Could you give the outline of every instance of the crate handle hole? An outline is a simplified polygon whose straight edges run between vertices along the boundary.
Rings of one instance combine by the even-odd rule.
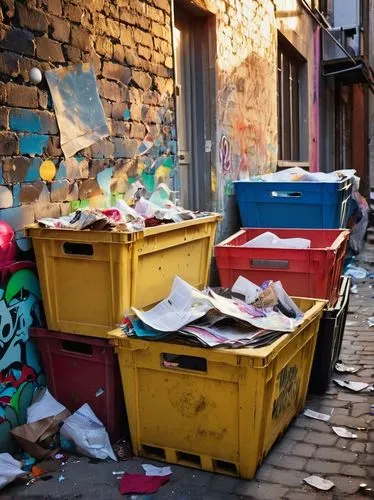
[[[63,250],[65,254],[70,255],[92,256],[94,255],[93,245],[89,244],[83,243],[63,242]]]
[[[142,449],[144,454],[148,456],[151,456],[159,459],[164,460],[166,459],[165,450],[162,448],[146,445],[142,445]]]
[[[92,346],[89,344],[84,343],[80,342],[67,340],[63,340],[62,343],[62,349],[66,351],[71,352],[88,355],[92,355]]]
[[[188,464],[192,466],[196,466],[201,467],[201,459],[199,455],[192,454],[180,451],[177,451],[176,454],[177,462]]]
[[[252,267],[263,268],[281,269],[285,269],[289,268],[289,261],[287,260],[281,260],[277,259],[277,260],[272,259],[268,260],[264,259],[250,259],[250,264]]]
[[[235,464],[228,462],[220,460],[213,460],[213,468],[214,472],[224,473],[226,474],[233,475],[237,476],[238,474],[237,468]]]
[[[178,369],[195,371],[202,372],[207,372],[207,360],[201,357],[184,355],[177,355],[169,353],[161,353],[161,365],[165,368]]]
[[[289,198],[298,198],[302,197],[302,193],[300,192],[281,191],[272,191],[271,193],[271,197],[276,198],[274,197]]]

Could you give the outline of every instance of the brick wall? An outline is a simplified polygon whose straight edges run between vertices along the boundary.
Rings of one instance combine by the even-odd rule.
[[[218,208],[223,209],[227,199],[233,192],[233,181],[238,179],[275,170],[277,157],[277,118],[276,95],[276,44],[277,36],[274,4],[272,0],[242,0],[234,2],[214,0],[217,23],[217,90],[218,94],[217,123],[217,176],[216,183]]]
[[[170,23],[170,5],[168,0],[138,1],[119,0],[112,2],[101,0],[31,0],[25,1],[1,0],[0,7],[0,219],[9,222],[15,231],[22,248],[22,227],[42,216],[58,216],[69,211],[72,202],[95,198],[102,194],[96,175],[107,167],[113,167],[111,187],[113,193],[123,193],[134,178],[140,178],[151,189],[161,175],[164,180],[169,174],[173,175],[174,155],[176,151],[172,70],[173,66]],[[65,163],[59,143],[59,133],[48,88],[45,79],[36,87],[29,82],[29,71],[33,66],[45,70],[84,61],[93,63],[97,77],[99,93],[110,128],[111,136],[78,153],[75,160]],[[40,175],[40,164],[47,158],[52,160],[56,167],[56,175],[51,182],[45,182]],[[147,155],[134,162],[140,144],[148,132],[152,135],[154,145]]]

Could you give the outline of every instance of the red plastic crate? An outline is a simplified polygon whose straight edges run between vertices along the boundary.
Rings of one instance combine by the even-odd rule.
[[[246,228],[238,232],[215,247],[215,254],[221,286],[231,288],[237,278],[241,275],[259,285],[266,280],[281,281],[283,286],[289,295],[314,298],[320,298],[329,300],[329,305],[333,306],[338,298],[340,277],[349,234],[349,230],[293,229],[252,229]],[[240,247],[250,240],[262,234],[267,231],[271,232],[281,238],[292,238],[299,237],[311,240],[311,247],[307,249],[253,248],[246,248]]]
[[[52,395],[72,412],[76,411],[83,403],[88,403],[96,415],[105,426],[112,440],[128,435],[128,426],[126,416],[122,386],[117,356],[112,345],[105,339],[85,337],[42,329],[35,328],[30,330],[30,335],[35,341],[41,356],[47,380],[47,386]]]

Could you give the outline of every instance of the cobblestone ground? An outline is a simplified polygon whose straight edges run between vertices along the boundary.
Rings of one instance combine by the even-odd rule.
[[[174,466],[172,480],[151,498],[158,499],[223,499],[246,498],[275,500],[279,499],[300,500],[353,498],[358,500],[368,498],[358,491],[360,483],[374,484],[374,416],[369,415],[370,404],[374,404],[374,393],[365,392],[354,393],[331,384],[325,396],[308,398],[307,407],[332,415],[331,421],[327,423],[307,418],[301,415],[297,417],[281,440],[275,446],[259,469],[254,480],[246,481],[196,470]],[[118,480],[111,472],[116,471],[142,472],[140,460],[136,459],[118,464],[108,463],[91,464],[87,459],[80,459],[64,466],[64,480],[59,482],[60,471],[53,474],[53,478],[49,481],[36,483],[30,486],[11,486],[0,495],[5,498],[43,498],[64,499],[83,498],[116,499],[121,497],[118,492]],[[349,375],[349,379],[374,383],[374,328],[368,328],[367,318],[374,315],[374,280],[368,280],[358,285],[358,294],[352,295],[341,355],[342,362],[361,368],[355,375]],[[322,493],[303,483],[303,478],[313,474],[319,475],[334,482],[335,486],[330,492]],[[357,440],[340,439],[331,429],[332,425],[367,429],[354,431],[358,436]],[[363,266],[374,272],[374,254],[372,246],[361,258]],[[152,496],[131,496],[138,499],[148,499]]]

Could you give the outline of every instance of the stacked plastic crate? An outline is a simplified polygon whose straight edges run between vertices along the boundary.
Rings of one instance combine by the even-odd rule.
[[[350,231],[344,229],[348,221],[352,188],[352,179],[346,178],[338,182],[277,182],[239,181],[234,184],[242,222],[244,228],[214,248],[222,287],[232,287],[239,274],[258,284],[269,279],[280,280],[288,293],[293,296],[314,297],[328,300],[320,325],[309,388],[311,392],[323,394],[327,388],[334,366],[339,356],[349,300],[349,279],[341,277],[343,262]],[[304,238],[312,241],[309,249],[258,248],[247,248],[242,245],[266,231],[270,231],[280,238]]]
[[[149,228],[133,233],[98,231],[81,231],[42,228],[37,225],[30,226],[25,230],[32,239],[40,281],[43,301],[48,329],[35,329],[31,332],[41,353],[49,389],[53,396],[73,412],[85,403],[89,403],[94,412],[107,428],[109,434],[113,440],[127,433],[127,422],[121,378],[116,352],[107,334],[121,322],[125,314],[131,311],[132,305],[141,308],[150,306],[167,296],[175,275],[179,275],[201,290],[206,286],[217,224],[220,217],[216,214],[192,220]]]

